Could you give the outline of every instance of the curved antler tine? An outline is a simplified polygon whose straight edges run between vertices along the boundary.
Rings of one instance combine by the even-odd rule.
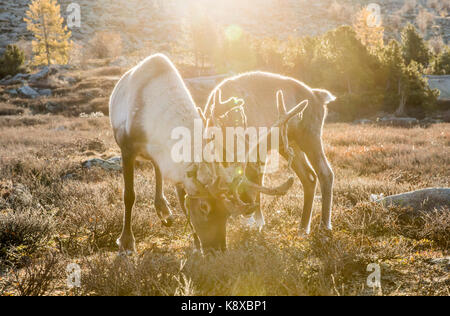
[[[308,105],[309,101],[305,100],[301,102],[288,112],[287,113],[285,107],[284,110],[279,108],[279,118],[277,122],[272,126],[275,127],[279,127],[287,123],[290,119],[304,111]],[[282,102],[280,106],[282,108],[284,105],[284,101],[282,95],[278,100],[278,102]]]
[[[288,180],[281,185],[277,187],[273,188],[268,188],[250,181],[246,178],[245,179],[242,184],[244,184],[253,189],[267,195],[271,195],[275,196],[280,195],[285,195],[292,186],[294,182],[294,178],[290,177]]]
[[[277,93],[277,106],[279,117],[286,114],[287,113],[284,99],[284,95],[282,91],[283,90],[278,90]]]
[[[304,100],[301,102],[291,110],[287,113],[287,120],[289,120],[294,116],[304,111],[308,105],[309,103],[309,101],[308,100]]]
[[[220,88],[219,88],[215,91],[214,100],[214,105],[217,106],[220,104],[221,104],[221,99],[222,93]]]

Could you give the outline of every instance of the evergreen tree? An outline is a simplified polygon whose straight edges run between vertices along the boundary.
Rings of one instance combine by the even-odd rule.
[[[409,108],[418,108],[424,110],[428,110],[432,108],[436,103],[439,92],[437,89],[431,90],[428,84],[428,80],[423,75],[424,70],[422,65],[414,61],[412,61],[405,69],[404,77],[403,92],[405,99],[405,104],[407,104]]]
[[[433,74],[438,75],[450,75],[450,48],[446,47],[443,52],[442,52],[437,56],[434,59],[432,68]]]
[[[32,32],[35,38],[32,42],[34,57],[34,65],[66,64],[68,62],[70,49],[73,43],[70,41],[71,33],[67,28],[67,26],[63,26],[63,19],[60,13],[60,7],[55,0],[33,0],[26,14],[25,22],[27,23],[27,29]]]
[[[381,57],[386,71],[386,96],[388,104],[398,104],[397,113],[401,114],[405,112],[406,99],[405,99],[402,86],[403,82],[405,67],[405,62],[402,53],[402,48],[400,44],[395,40],[391,40],[388,45],[384,49]]]
[[[24,53],[23,51],[19,49],[16,45],[8,45],[2,57],[0,57],[0,78],[4,77],[8,75],[12,75],[13,76],[20,72],[25,60]]]
[[[430,62],[431,54],[424,40],[413,25],[409,23],[402,31],[401,36],[403,48],[403,56],[407,65],[408,65],[413,61],[415,61],[421,65],[426,68]]]
[[[373,82],[374,78],[373,71],[376,63],[376,59],[361,42],[356,36],[356,34],[352,27],[348,26],[341,26],[334,30],[326,33],[322,40],[321,45],[320,53],[333,64],[335,65],[333,70],[328,69],[326,80],[333,80],[334,84],[346,85],[347,93],[351,94],[366,90],[369,86],[373,86]]]
[[[393,105],[398,104],[395,114],[399,116],[405,116],[407,113],[407,109],[416,108],[429,109],[435,104],[438,92],[429,88],[427,80],[423,75],[424,71],[423,66],[414,60],[407,65],[403,57],[401,45],[396,40],[391,40],[384,50],[382,59],[385,67],[387,76],[386,97],[389,103]]]

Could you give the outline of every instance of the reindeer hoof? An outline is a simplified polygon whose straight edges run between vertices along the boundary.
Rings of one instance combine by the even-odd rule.
[[[121,236],[116,242],[119,247],[119,255],[127,256],[132,254],[136,252],[135,242],[134,237],[125,237]]]
[[[310,229],[309,227],[307,228],[300,227],[298,234],[298,238],[299,237],[303,239],[307,238],[310,234]]]

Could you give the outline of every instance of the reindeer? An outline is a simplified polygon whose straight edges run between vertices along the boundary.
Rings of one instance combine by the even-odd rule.
[[[211,92],[204,110],[204,115],[209,125],[229,126],[233,124],[228,115],[229,111],[229,104],[213,101],[220,90],[225,99],[232,96],[244,100],[241,104],[248,126],[270,126],[277,118],[274,97],[279,89],[283,92],[288,109],[293,108],[299,100],[307,99],[310,103],[302,114],[291,120],[287,127],[285,146],[281,147],[279,151],[281,155],[292,162],[291,166],[303,185],[304,193],[304,203],[299,235],[306,235],[310,233],[312,208],[318,178],[320,183],[322,198],[322,215],[321,226],[327,230],[331,230],[332,191],[334,175],[323,149],[322,136],[323,123],[327,112],[326,105],[336,99],[330,92],[320,89],[312,89],[296,79],[266,72],[250,72],[226,79],[222,82]],[[259,208],[255,213],[254,218],[260,229],[264,224],[264,218]],[[253,182],[262,184],[264,174],[255,171],[250,177]],[[256,196],[256,202],[259,203],[259,193],[255,192]],[[292,145],[288,147],[288,142]]]
[[[202,162],[173,162],[171,151],[177,140],[172,138],[172,131],[181,125],[191,131],[195,130],[195,121],[199,120],[204,128],[204,121],[180,75],[169,59],[163,55],[157,54],[149,57],[123,75],[112,92],[109,106],[111,123],[115,139],[121,150],[124,182],[124,201],[125,207],[122,232],[117,242],[121,253],[135,253],[135,242],[131,225],[131,215],[135,199],[134,182],[134,165],[137,158],[149,160],[153,164],[156,180],[155,209],[164,226],[172,225],[172,213],[163,194],[163,181],[167,180],[175,184],[179,201],[193,231],[194,242],[196,249],[211,250],[226,250],[226,223],[229,216],[248,213],[257,207],[254,201],[242,201],[235,196],[249,186],[254,191],[266,194],[282,195],[288,191],[293,181],[289,179],[277,188],[267,188],[246,178],[246,172],[230,177],[230,173],[222,164]],[[306,101],[296,106],[289,112],[280,112],[276,126],[284,126],[291,118],[300,113],[308,106]]]

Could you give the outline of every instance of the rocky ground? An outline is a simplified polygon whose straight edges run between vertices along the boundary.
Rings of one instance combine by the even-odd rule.
[[[426,32],[428,37],[439,33],[447,43],[450,36],[450,18],[447,11],[450,6],[447,0],[438,1],[438,5],[430,5],[436,1],[424,0],[416,1],[417,6],[409,11],[404,10],[405,3],[412,0],[380,0],[376,1],[328,0],[313,1],[301,0],[253,0],[249,1],[223,0],[208,1],[204,0],[193,1],[177,0],[155,0],[151,1],[129,0],[100,0],[96,1],[86,0],[60,0],[62,14],[67,17],[67,8],[70,3],[78,3],[81,8],[81,28],[72,27],[73,39],[82,44],[87,43],[95,33],[103,31],[120,33],[127,50],[132,51],[140,49],[149,45],[156,49],[171,42],[187,43],[184,39],[186,31],[189,27],[187,19],[204,11],[221,28],[235,24],[256,36],[271,36],[284,38],[290,36],[317,35],[344,23],[351,23],[353,14],[361,5],[374,2],[380,5],[388,36],[397,35],[398,27],[409,21],[415,22],[422,6],[434,17]],[[29,41],[31,37],[23,20],[29,0],[17,0],[13,1],[1,1],[0,6],[0,51],[8,44],[22,40]]]

